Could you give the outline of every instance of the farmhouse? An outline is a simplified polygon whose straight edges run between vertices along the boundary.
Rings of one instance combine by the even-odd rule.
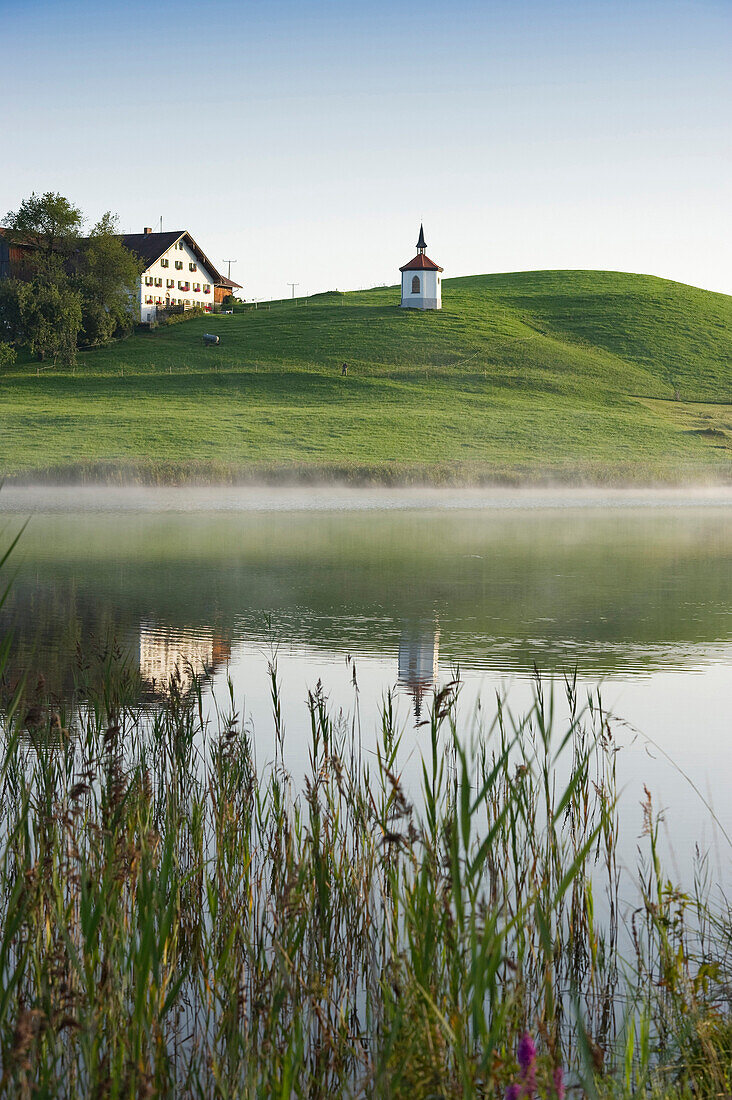
[[[142,233],[122,235],[121,239],[124,246],[138,256],[144,266],[140,284],[140,319],[144,322],[154,320],[157,310],[173,307],[191,308],[198,307],[212,313],[215,303],[220,303],[241,286],[220,273],[187,231],[154,232],[146,227]]]
[[[236,290],[241,289],[239,284],[221,274],[187,231],[154,232],[147,227],[142,233],[121,235],[120,239],[123,245],[137,256],[143,265],[139,293],[140,320],[146,322],[154,319],[157,310],[174,307],[185,309],[200,307],[212,312],[215,304],[220,304]],[[33,275],[33,256],[39,249],[37,240],[11,241],[7,239],[6,231],[0,227],[0,277],[30,279]],[[65,266],[73,269],[75,253],[64,256]]]

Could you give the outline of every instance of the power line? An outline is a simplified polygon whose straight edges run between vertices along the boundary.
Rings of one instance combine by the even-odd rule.
[[[231,260],[223,260],[222,263],[227,263],[228,267],[227,277],[230,281],[231,271],[231,264],[237,262],[236,258]]]
[[[289,282],[286,284],[292,288],[292,297],[294,300],[295,296],[295,288],[300,285],[299,283],[295,282]]]

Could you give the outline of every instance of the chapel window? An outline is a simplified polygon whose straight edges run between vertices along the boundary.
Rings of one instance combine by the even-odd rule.
[[[412,280],[412,285],[411,294],[420,294],[420,280],[419,276],[415,275]]]

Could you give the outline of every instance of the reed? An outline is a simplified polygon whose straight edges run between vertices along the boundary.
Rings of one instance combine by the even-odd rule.
[[[426,726],[421,790],[407,790],[401,777],[402,748],[392,697],[384,698],[375,758],[361,753],[357,716],[333,715],[320,685],[309,696],[310,755],[305,779],[297,783],[288,772],[276,660],[270,667],[274,736],[272,760],[258,763],[231,690],[209,719],[201,680],[188,691],[176,676],[160,705],[142,707],[125,666],[112,651],[100,683],[84,682],[72,715],[45,715],[28,729],[20,690],[5,702],[2,724],[0,871],[0,1095],[16,1097],[377,1097],[629,1096],[719,1096],[730,1091],[730,917],[707,904],[703,863],[691,893],[669,884],[658,852],[658,824],[649,797],[638,895],[627,934],[621,921],[614,740],[599,699],[583,710],[573,681],[565,682],[571,721],[558,734],[553,692],[537,679],[534,706],[518,720],[499,699],[491,723],[467,734],[457,723],[458,681],[435,694]]]

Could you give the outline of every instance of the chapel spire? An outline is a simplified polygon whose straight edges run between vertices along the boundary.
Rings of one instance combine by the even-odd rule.
[[[426,244],[425,240],[424,235],[423,225],[421,223],[420,227],[419,238],[417,244],[417,249],[419,254],[424,254],[426,251]]]

